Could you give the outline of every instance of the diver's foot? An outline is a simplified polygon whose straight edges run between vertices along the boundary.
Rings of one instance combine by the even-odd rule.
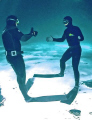
[[[59,75],[60,77],[64,77],[64,73],[61,73],[60,71]]]
[[[71,104],[71,100],[62,100],[59,102],[64,103],[70,105]]]
[[[74,88],[75,90],[79,89],[79,85],[75,85]]]
[[[78,89],[80,85],[79,80],[75,80],[75,86],[73,86],[77,88],[78,86]]]
[[[61,103],[69,104],[70,105],[71,104],[71,100],[67,98],[67,94],[66,97],[64,100],[60,100]]]
[[[29,97],[24,100],[27,102],[32,102],[33,100],[33,98],[31,97]]]
[[[67,99],[71,98],[71,96],[72,96],[75,95],[73,96],[77,95],[79,87],[78,86],[74,86],[74,88],[66,95]]]

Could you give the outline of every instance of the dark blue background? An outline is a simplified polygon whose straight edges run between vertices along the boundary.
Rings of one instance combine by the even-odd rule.
[[[92,40],[92,26],[91,28],[92,22],[92,9],[91,4],[92,6],[92,1],[82,0],[0,0],[0,36],[2,33],[2,31],[5,26],[5,20],[7,16],[13,14],[17,16],[19,18],[20,22],[19,26],[20,30],[24,33],[28,33],[29,32],[31,27],[33,26],[35,30],[38,30],[39,34],[38,33],[38,37],[35,38],[35,42],[38,41],[45,41],[45,38],[50,35],[54,36],[55,37],[61,37],[65,28],[62,21],[63,19],[66,15],[70,15],[73,19],[73,24],[77,26],[79,26],[83,33],[85,38],[85,42],[90,43]],[[0,42],[1,44],[1,39]]]

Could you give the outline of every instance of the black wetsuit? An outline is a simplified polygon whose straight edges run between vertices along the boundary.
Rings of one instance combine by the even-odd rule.
[[[19,87],[25,99],[28,97],[26,89],[25,82],[26,78],[25,65],[22,54],[20,41],[22,36],[24,35],[23,33],[19,31],[17,27],[8,27],[10,28],[5,28],[4,32],[3,30],[2,38],[3,42],[6,52],[6,58],[7,60],[11,65],[17,76],[17,81],[19,85]]]
[[[63,35],[62,38],[53,38],[53,41],[62,42],[66,39],[68,43],[69,47],[65,52],[60,60],[61,75],[62,74],[64,74],[65,68],[65,62],[71,58],[72,56],[72,64],[74,73],[75,81],[75,85],[77,85],[78,87],[79,81],[79,74],[78,67],[81,55],[81,50],[80,41],[83,41],[84,39],[83,35],[80,29],[79,28],[79,27],[71,25],[72,26],[70,26],[65,30]],[[77,37],[80,36],[80,38]]]

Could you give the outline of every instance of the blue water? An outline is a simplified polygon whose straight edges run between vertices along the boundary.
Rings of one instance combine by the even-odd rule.
[[[62,56],[64,52],[68,47],[66,43],[62,43],[50,42],[39,42],[41,43],[37,42],[33,43],[34,42],[30,43],[32,42],[28,43],[26,43],[24,44],[23,42],[22,47],[22,51],[23,49],[24,53],[23,55],[26,66],[26,69],[32,69],[34,67],[39,66],[39,70],[41,66],[42,67],[47,69],[52,69],[54,69],[51,71],[56,72],[54,71],[59,72],[59,61]],[[89,45],[82,45],[82,54],[80,62],[80,64],[79,68],[83,71],[85,71],[85,69],[87,69],[91,67],[90,65],[92,65],[92,56],[91,58],[92,47]],[[3,46],[0,46],[0,71],[4,70],[13,69],[10,66],[7,62],[5,57],[5,53],[4,53],[5,51]],[[71,67],[71,58],[70,60],[66,62],[67,70],[68,68],[71,69],[68,67]],[[48,72],[50,71],[48,70]]]

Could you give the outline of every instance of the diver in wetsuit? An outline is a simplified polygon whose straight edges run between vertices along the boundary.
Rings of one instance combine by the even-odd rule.
[[[3,46],[4,44],[6,58],[7,60],[11,65],[16,74],[17,78],[17,83],[18,81],[19,88],[26,102],[31,102],[32,100],[32,99],[27,93],[25,82],[26,80],[26,76],[25,65],[22,54],[24,52],[22,51],[21,50],[21,45],[20,41],[24,41],[24,42],[28,40],[33,36],[36,36],[38,32],[33,30],[33,28],[31,28],[31,30],[29,34],[24,34],[19,30],[17,26],[19,23],[19,21],[17,17],[13,15],[11,15],[7,17],[6,22],[6,26],[2,34]]]
[[[66,16],[63,20],[63,22],[65,26],[66,27],[67,27],[64,32],[62,37],[60,38],[47,37],[46,39],[47,41],[51,41],[62,42],[66,39],[69,46],[69,47],[65,52],[60,60],[60,76],[62,77],[64,76],[65,66],[65,62],[71,58],[72,56],[72,65],[74,73],[75,82],[75,86],[79,86],[79,76],[80,78],[78,67],[81,55],[81,50],[80,41],[83,41],[84,39],[84,37],[80,29],[78,28],[80,27],[74,26],[72,24],[72,18],[70,16]]]

